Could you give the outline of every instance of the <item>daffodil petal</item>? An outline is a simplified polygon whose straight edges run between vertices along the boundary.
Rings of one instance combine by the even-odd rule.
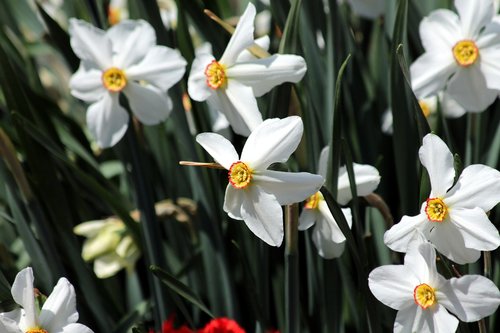
[[[109,253],[111,254],[104,255],[97,258],[94,262],[94,271],[97,277],[103,279],[108,278],[114,275],[119,271],[124,268],[124,266],[121,261],[119,256],[114,253]]]
[[[252,168],[258,170],[267,169],[272,163],[279,162],[286,162],[292,153],[296,150],[303,134],[303,124],[301,118],[297,116],[292,116],[282,119],[267,119],[251,133],[246,142],[241,155],[241,159],[250,163]]]
[[[340,243],[345,242],[346,238],[339,227],[337,222],[334,218],[327,205],[326,201],[322,200],[318,203],[318,208],[323,218],[323,222],[328,223],[331,233],[328,238],[336,243]],[[350,229],[352,226],[352,216],[350,208],[343,208],[342,211]]]
[[[417,311],[421,311],[420,323],[415,322],[414,327],[415,328],[414,332],[447,332],[451,333],[456,331],[459,322],[457,318],[456,318],[448,312],[444,306],[437,304],[434,308],[429,311],[418,308]]]
[[[37,311],[35,307],[35,298],[33,284],[34,279],[33,272],[31,267],[27,267],[21,271],[17,274],[11,289],[12,296],[14,300],[17,304],[21,305],[25,312],[24,321],[27,327],[33,327],[39,324],[38,320]]]
[[[471,67],[458,69],[451,79],[448,81],[447,91],[456,101],[469,111],[474,112],[481,112],[494,102],[497,97],[498,91],[487,87],[485,76],[481,70],[480,66],[469,66]]]
[[[240,189],[236,189],[229,183],[226,188],[224,201],[223,208],[226,213],[232,218],[238,220],[243,220],[241,209],[244,200],[246,200],[245,191]]]
[[[372,166],[353,163],[353,168],[357,193],[358,196],[365,196],[373,192],[377,188],[380,181],[380,175],[377,169]],[[340,205],[345,205],[352,199],[352,195],[346,166],[342,166],[339,170],[337,200]]]
[[[436,259],[436,255],[434,247],[429,242],[422,243],[418,240],[414,242],[417,237],[415,235],[408,245],[408,249],[404,259],[405,267],[408,267],[419,280],[422,283],[427,283],[433,285],[438,281],[436,273],[437,272],[435,263]]]
[[[445,200],[446,204],[451,207],[472,208],[478,207],[486,212],[490,210],[500,202],[500,171],[487,166],[478,164],[466,167],[462,172],[457,182],[448,193]]]
[[[71,46],[76,55],[81,59],[96,64],[102,71],[110,67],[111,67],[112,51],[112,46],[111,42],[104,31],[93,26],[85,21],[71,18],[69,28],[70,40]]]
[[[126,73],[128,79],[138,81],[143,80],[159,88],[163,91],[170,89],[174,85],[182,78],[185,72],[186,62],[178,50],[176,50],[163,46],[153,46],[144,57],[141,62],[127,68]]]
[[[418,323],[422,314],[422,310],[417,306],[413,305],[410,305],[404,308],[403,308],[397,312],[395,320],[393,329],[393,333],[414,333],[418,331],[413,327],[416,322]]]
[[[253,39],[254,29],[254,21],[256,13],[255,6],[251,3],[249,3],[245,11],[241,17],[231,38],[219,62],[227,66],[231,66],[235,63],[237,58],[241,52],[254,43],[254,37]]]
[[[72,76],[69,83],[70,89],[73,96],[86,102],[95,102],[102,98],[102,97],[106,92],[102,82],[102,71],[87,61],[82,61],[78,70]]]
[[[92,221],[88,221],[80,224],[74,227],[73,232],[78,235],[88,237],[93,237],[97,235],[102,229],[106,224],[106,220],[96,220]]]
[[[241,208],[241,214],[247,226],[255,235],[268,244],[272,246],[280,246],[283,240],[284,234],[282,208],[274,196],[261,190],[258,186],[249,186],[245,191],[246,197]]]
[[[385,265],[376,268],[369,274],[368,279],[369,288],[374,296],[382,303],[396,310],[404,309],[410,304],[414,304],[413,293],[414,288],[419,284],[418,277],[414,276],[413,272],[403,265]]]
[[[240,119],[239,122],[243,121],[245,126],[252,132],[256,127],[262,123],[262,116],[258,108],[257,102],[253,94],[252,89],[235,80],[229,80],[225,94],[233,107],[234,111],[232,112],[222,112],[225,114],[234,130],[239,134],[247,136],[249,134],[238,133],[235,126],[232,123],[236,121],[234,117],[230,118],[228,114],[235,115]],[[219,99],[223,100],[224,93],[218,92]]]
[[[125,109],[119,105],[118,94],[105,93],[101,100],[90,105],[87,111],[86,119],[89,130],[92,134],[100,147],[105,148],[113,146],[121,139],[127,130],[129,117]]]
[[[107,30],[106,34],[111,41],[113,41],[112,45],[113,49],[113,65],[120,68],[126,69],[131,65],[137,63],[143,59],[148,51],[156,44],[156,35],[152,26],[144,20],[124,20]]]
[[[500,50],[497,45],[500,45],[500,34],[496,33],[497,34],[492,34],[495,38],[495,43],[492,47],[486,48],[482,48],[480,52],[481,58],[480,67],[483,74],[485,78],[487,87],[490,89],[500,90],[500,66],[496,60],[496,59],[500,58]]]
[[[268,92],[274,87],[284,82],[291,82],[295,83],[301,80],[305,74],[307,69],[305,61],[302,57],[294,55],[281,55],[277,54],[269,57],[235,64],[227,70],[227,76],[244,84],[244,85],[252,87],[254,95],[257,97],[261,96]]]
[[[200,102],[207,100],[213,93],[214,95],[214,90],[209,87],[207,83],[207,78],[205,74],[206,67],[215,59],[212,54],[198,54],[192,63],[188,81],[188,91],[189,95],[192,99]]]
[[[326,179],[327,178],[328,164],[329,155],[330,151],[330,147],[326,146],[321,150],[319,159],[318,164],[318,174],[322,176],[322,177]]]
[[[317,219],[321,218],[317,209],[310,209],[304,208],[301,213],[299,217],[299,222],[298,229],[301,231],[307,230],[311,227],[316,223]]]
[[[141,85],[134,82],[130,82],[124,91],[125,95],[127,96],[130,107],[136,117],[145,125],[155,125],[165,120],[169,115],[172,109],[172,102],[169,96],[154,86],[150,85]]]
[[[15,321],[0,314],[0,330],[1,332],[10,333],[24,333],[19,327],[18,323]]]
[[[343,252],[345,248],[345,238],[343,241],[337,242],[332,237],[336,232],[332,230],[333,225],[328,222],[325,218],[320,218],[314,228],[312,234],[312,239],[317,249],[320,256],[326,259],[331,259],[335,258],[340,257]]]
[[[460,21],[457,14],[447,9],[438,9],[431,12],[429,16],[425,17],[421,22],[419,26],[419,31],[422,44],[426,51],[433,51],[440,50],[444,52],[446,51],[450,52],[457,41],[460,40]]]
[[[480,208],[477,207],[473,209],[456,208],[449,211],[450,220],[457,228],[464,240],[464,244],[468,248],[484,251],[490,251],[494,250],[500,246],[500,236],[497,228],[493,225],[484,211]]]
[[[444,88],[448,79],[456,70],[457,65],[456,64],[451,51],[448,53],[435,53],[427,52],[418,58],[416,60],[410,67],[412,88],[418,98],[423,98],[435,94]]]
[[[73,323],[63,327],[61,333],[93,333],[93,331],[85,325],[77,323]]]
[[[280,205],[287,205],[305,200],[310,196],[316,193],[320,189],[324,182],[324,180],[321,176],[304,172],[295,173],[270,170],[264,170],[254,174],[252,181],[266,192],[274,195],[278,201]]]
[[[414,216],[403,216],[400,222],[392,226],[389,230],[385,232],[384,237],[384,243],[391,249],[398,252],[406,252],[409,243],[414,235],[416,229],[421,229],[425,228],[424,223],[429,223],[426,215],[421,213],[421,214]]]
[[[460,117],[466,113],[466,112],[465,108],[461,105],[454,99],[445,91],[444,91],[442,95],[441,102],[442,111],[445,117],[450,118],[456,118]]]
[[[466,248],[464,239],[462,235],[454,225],[449,221],[445,221],[439,224],[435,224],[429,235],[429,239],[438,251],[448,258],[459,264],[471,263],[477,261],[482,253],[479,250]],[[428,222],[432,224],[436,222]]]
[[[465,322],[472,322],[477,321],[494,313],[500,304],[500,293],[497,287],[491,280],[479,275],[465,275],[459,278],[452,278],[445,284],[439,288],[437,297],[439,298],[439,302],[450,311],[456,315],[459,319]]]
[[[477,36],[482,28],[487,24],[491,22],[494,14],[493,5],[493,1],[489,0],[477,0],[473,1],[467,0],[455,0],[455,6],[459,15],[464,39],[472,39]]]
[[[437,136],[433,134],[427,134],[423,139],[423,143],[419,151],[419,155],[421,163],[427,170],[431,184],[431,191],[430,198],[443,197],[448,189],[452,186],[455,175],[453,156],[446,144]]]
[[[239,55],[236,60],[236,64],[237,63],[259,59],[253,55],[248,49],[242,51]],[[254,43],[261,47],[263,50],[267,51],[269,48],[270,44],[270,40],[269,36],[266,35],[255,40]]]
[[[75,323],[79,317],[76,307],[76,295],[73,287],[66,278],[60,278],[58,282],[44,304],[41,310],[39,319],[40,321],[40,325],[49,332],[60,332],[62,328],[71,323]]]
[[[229,170],[232,164],[239,160],[238,155],[232,143],[222,136],[222,135],[214,133],[201,133],[196,136],[196,140],[212,157],[218,163],[222,166],[227,170]]]

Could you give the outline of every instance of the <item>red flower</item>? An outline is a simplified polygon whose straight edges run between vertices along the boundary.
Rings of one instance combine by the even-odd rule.
[[[164,321],[162,325],[162,329],[161,333],[195,333],[195,331],[191,330],[188,326],[184,325],[178,328],[174,328],[175,315],[173,314],[171,315],[170,315],[168,319]],[[154,333],[154,329],[150,329],[148,333]]]
[[[237,322],[231,319],[222,317],[218,318],[212,320],[203,328],[198,331],[200,333],[245,333],[245,330],[239,326]]]

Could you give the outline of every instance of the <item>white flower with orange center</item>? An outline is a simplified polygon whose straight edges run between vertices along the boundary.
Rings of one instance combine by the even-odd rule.
[[[493,22],[494,13],[492,0],[455,0],[455,4],[458,14],[446,9],[435,10],[420,23],[420,35],[425,51],[410,67],[413,88],[418,98],[428,97],[444,89],[461,105],[469,111],[481,111],[487,108],[496,98],[500,89],[500,67],[497,62],[500,57],[500,24]]]
[[[308,198],[299,219],[299,230],[306,230],[314,225],[314,229],[312,234],[312,238],[320,256],[327,259],[339,257],[343,253],[346,239],[339,227],[328,207],[320,191]],[[377,187],[380,181],[380,176],[377,169],[369,165],[364,165],[353,163],[353,167],[355,176],[356,189],[358,196],[364,196],[373,192]],[[337,200],[339,204],[345,205],[352,199],[352,195],[346,167],[344,166],[339,169],[337,188]],[[325,147],[321,152],[319,162],[318,174],[326,178],[329,155],[329,147]],[[350,227],[352,224],[352,218],[350,208],[343,208],[342,211]]]
[[[258,59],[254,57],[249,57],[246,49],[254,45],[254,21],[256,13],[254,5],[249,3],[236,28],[221,58],[217,61],[210,52],[198,54],[193,62],[188,82],[188,91],[191,98],[197,101],[207,101],[211,107],[224,113],[236,134],[247,136],[262,122],[262,116],[258,108],[256,97],[260,97],[276,86],[284,82],[297,82],[302,79],[306,71],[306,63],[302,57],[294,55],[274,55],[266,58]]]
[[[181,79],[185,71],[186,62],[177,50],[156,45],[156,36],[153,28],[146,21],[122,21],[105,32],[81,20],[71,19],[69,30],[73,51],[82,61],[78,70],[71,78],[70,85],[72,95],[91,104],[87,110],[87,126],[101,148],[115,145],[124,135],[128,127],[129,115],[119,102],[119,96],[122,91],[126,96],[133,114],[145,125],[155,125],[166,119],[172,108],[172,102],[165,92]]]
[[[467,275],[457,278],[446,279],[437,272],[435,251],[431,244],[425,243],[412,242],[409,250],[405,256],[404,265],[388,265],[375,268],[369,275],[368,281],[370,290],[380,302],[398,311],[396,317],[394,325],[394,332],[430,332],[451,333],[456,331],[459,321],[470,322],[477,321],[494,313],[500,303],[500,292],[494,283],[485,277],[478,275]]]
[[[296,173],[267,170],[272,163],[285,162],[296,149],[301,139],[303,131],[303,125],[300,117],[293,116],[282,119],[267,119],[250,134],[243,149],[240,157],[231,143],[221,135],[213,133],[204,133],[197,135],[196,140],[214,159],[218,163],[228,171],[228,181],[223,208],[231,218],[244,221],[250,230],[257,236],[270,245],[275,246],[281,245],[284,236],[282,206],[302,201],[318,191],[324,181],[323,176],[302,172]]]
[[[66,278],[60,278],[52,292],[45,301],[40,311],[35,303],[36,292],[33,286],[34,279],[31,266],[20,271],[17,275],[11,289],[12,296],[14,300],[22,308],[4,313],[0,313],[0,332],[6,333],[93,333],[93,331],[83,324],[76,323],[79,317],[76,307],[76,298],[75,291],[73,287]]]
[[[465,168],[454,185],[455,172],[453,164],[453,156],[444,142],[437,135],[429,134],[424,137],[422,146],[419,151],[420,160],[430,176],[431,192],[427,200],[422,205],[420,214],[416,216],[405,216],[389,230],[384,234],[384,241],[393,251],[406,252],[409,241],[417,230],[423,233],[428,240],[435,246],[437,250],[450,259],[460,264],[475,262],[480,256],[480,251],[493,251],[500,245],[500,237],[497,228],[490,222],[486,213],[500,202],[500,172],[488,166],[476,164]]]

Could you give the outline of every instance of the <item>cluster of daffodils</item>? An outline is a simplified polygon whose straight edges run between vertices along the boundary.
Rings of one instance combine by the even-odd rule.
[[[500,91],[500,68],[497,64],[497,60],[500,56],[500,21],[495,13],[493,0],[455,0],[454,4],[458,13],[445,9],[435,10],[420,23],[420,36],[425,52],[410,67],[412,82],[412,87],[416,95],[420,99],[435,95],[444,90],[466,110],[472,112],[482,111],[495,101]]]
[[[70,333],[94,333],[87,326],[77,323],[79,317],[76,307],[76,300],[75,291],[73,287],[66,278],[60,278],[56,286],[40,307],[43,297],[33,285],[34,279],[32,268],[28,267],[20,271],[17,275],[11,289],[13,299],[21,308],[5,313],[0,313],[0,332],[5,333],[55,333],[59,332]]]
[[[454,184],[455,174],[453,156],[444,142],[435,134],[429,134],[424,137],[422,146],[419,151],[420,161],[427,171],[430,179],[431,191],[427,200],[422,204],[420,214],[416,216],[405,216],[384,234],[384,243],[393,250],[406,253],[404,265],[382,266],[372,271],[369,277],[369,285],[372,292],[380,301],[398,311],[393,332],[455,332],[459,322],[450,312],[464,322],[476,321],[495,312],[500,302],[500,293],[494,283],[486,278],[478,275],[469,275],[447,280],[436,272],[436,250],[449,259],[460,264],[471,263],[478,260],[482,251],[492,251],[500,246],[500,235],[495,226],[489,221],[487,213],[500,202],[500,172],[485,165],[471,165],[465,168]]]

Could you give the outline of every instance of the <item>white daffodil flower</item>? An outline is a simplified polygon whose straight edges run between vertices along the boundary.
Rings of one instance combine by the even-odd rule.
[[[243,149],[240,157],[231,143],[219,134],[211,133],[204,133],[197,135],[196,140],[214,159],[218,163],[227,170],[229,183],[226,189],[223,209],[231,218],[244,221],[250,230],[258,237],[270,245],[275,246],[280,246],[284,237],[282,206],[302,201],[319,190],[324,181],[322,176],[303,172],[295,173],[266,170],[274,162],[285,162],[297,147],[301,139],[303,131],[303,124],[301,118],[293,115],[284,119],[267,119],[250,134]]]
[[[420,23],[420,35],[425,52],[410,67],[413,88],[418,98],[428,97],[444,89],[460,104],[469,111],[481,111],[487,108],[496,98],[500,89],[500,67],[497,61],[500,57],[500,24],[493,22],[494,11],[492,0],[455,0],[455,6],[459,15],[450,10],[442,9],[435,10]]]
[[[205,101],[215,109],[221,111],[225,115],[235,132],[241,135],[248,136],[256,127],[262,123],[262,116],[258,108],[256,97],[262,96],[275,86],[285,82],[297,82],[302,79],[306,71],[306,63],[302,57],[294,55],[274,55],[267,58],[257,59],[249,59],[246,50],[254,44],[254,27],[253,23],[256,13],[254,5],[249,3],[236,28],[221,58],[217,61],[211,53],[198,54],[193,62],[188,82],[188,92],[191,98],[197,101]]]
[[[438,251],[450,259],[460,264],[475,262],[480,256],[480,251],[488,251],[495,250],[500,244],[500,238],[499,233],[495,226],[490,222],[486,213],[500,202],[500,172],[490,167],[478,164],[469,166],[464,169],[455,185],[453,185],[455,174],[453,163],[453,156],[444,142],[437,136],[433,134],[427,134],[423,140],[423,144],[419,151],[420,160],[430,176],[431,192],[428,199],[422,205],[420,214],[416,216],[405,216],[383,235],[385,244],[394,251],[406,252],[408,244],[416,230],[422,232]]]
[[[319,255],[326,259],[330,259],[338,257],[343,253],[346,239],[339,227],[328,207],[320,191],[309,197],[299,218],[299,230],[305,230],[315,225],[312,236],[313,241],[318,251]],[[380,176],[376,168],[369,165],[364,165],[353,163],[357,194],[363,196],[370,194],[376,189],[380,181]],[[345,205],[352,199],[352,195],[346,167],[342,166],[339,170],[337,195],[339,204]],[[326,146],[321,152],[319,161],[318,174],[326,179],[328,161],[330,148]],[[350,227],[352,224],[351,208],[343,208],[342,211]]]
[[[107,278],[112,276],[122,269],[133,270],[136,262],[141,255],[141,252],[131,235],[127,231],[127,229],[123,221],[115,217],[110,217],[104,220],[87,221],[76,226],[73,231],[78,235],[87,237],[83,245],[82,252],[82,257],[86,262],[94,261],[94,271],[97,277],[102,278]]]
[[[82,61],[80,67],[70,80],[71,91],[72,95],[91,104],[87,110],[87,126],[101,147],[109,147],[115,145],[124,135],[128,127],[129,115],[119,102],[120,91],[126,95],[132,112],[143,124],[150,125],[157,124],[166,119],[172,108],[172,102],[165,92],[182,78],[185,71],[186,62],[178,51],[164,46],[157,46],[154,29],[146,21],[122,21],[105,32],[81,20],[71,19],[69,30],[73,51]]]
[[[456,331],[459,321],[470,322],[477,321],[494,313],[500,303],[500,292],[494,283],[485,277],[478,275],[468,275],[447,280],[437,272],[435,251],[431,244],[426,243],[411,246],[405,257],[404,265],[388,265],[375,268],[369,275],[368,281],[370,290],[377,299],[384,304],[398,311],[395,319],[394,328],[394,333],[429,332],[451,333]]]
[[[11,292],[14,300],[22,308],[5,313],[0,313],[0,332],[7,333],[94,333],[91,329],[82,324],[76,323],[79,317],[76,308],[76,298],[75,291],[73,287],[66,278],[60,278],[57,284],[42,306],[41,310],[38,309],[35,302],[35,291],[33,285],[34,279],[31,267],[27,267],[18,273],[12,286]]]

